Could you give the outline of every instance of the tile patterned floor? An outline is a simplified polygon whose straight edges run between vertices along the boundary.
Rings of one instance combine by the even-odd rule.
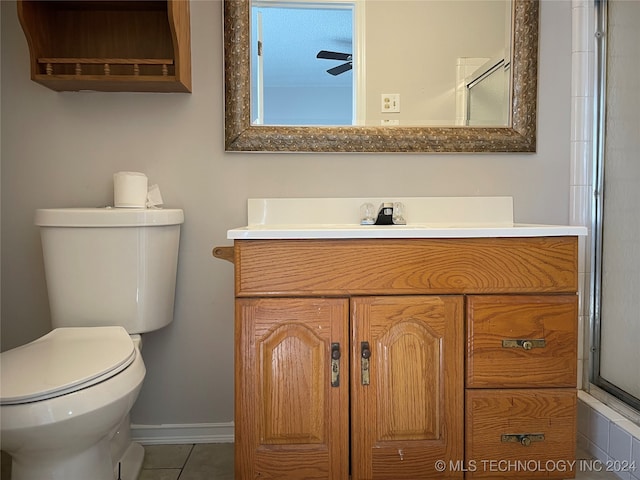
[[[141,474],[138,480],[233,480],[233,444],[198,444],[194,445],[159,445],[145,446],[145,460]],[[621,480],[611,472],[590,472],[582,470],[577,472],[575,480]],[[585,461],[581,464],[585,467],[599,467],[599,465],[589,462],[592,457],[586,452],[578,451],[577,458]]]
[[[145,446],[145,458],[142,470],[138,480],[234,480],[233,463],[233,454],[234,448],[233,444],[197,444],[195,445],[151,445]]]
[[[142,470],[138,480],[234,480],[233,465],[234,444],[188,444],[186,445],[151,445],[145,446],[145,458]],[[588,472],[579,470],[576,475],[576,480],[620,480],[617,476],[609,472]],[[2,473],[0,480],[10,480],[10,459],[3,451],[2,458]],[[579,451],[577,457],[583,460],[592,458],[585,452]]]

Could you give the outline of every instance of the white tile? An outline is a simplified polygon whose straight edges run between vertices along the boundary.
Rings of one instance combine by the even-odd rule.
[[[579,459],[591,458],[591,456],[588,452],[589,448],[589,440],[587,436],[579,432],[577,435],[577,445],[576,458]]]
[[[574,8],[572,11],[572,52],[582,52],[589,51],[590,47],[590,42],[593,41],[589,26],[589,10],[586,8]]]
[[[636,439],[640,439],[640,426],[627,418],[620,420],[616,420],[615,423],[617,424],[631,435],[631,437]]]
[[[584,316],[583,333],[583,339],[584,359],[589,360],[591,353],[591,346],[590,342],[591,336],[591,312],[593,308],[592,302],[593,294],[590,288],[589,279],[590,274],[586,272],[584,273],[585,281],[585,285],[583,290],[581,290],[582,296],[582,315]],[[588,364],[586,368],[590,368]]]
[[[596,404],[600,403],[597,399],[587,392],[585,391],[578,391],[578,396],[579,400],[585,403],[590,406],[596,405]]]
[[[613,459],[623,461],[629,461],[631,457],[631,435],[615,422],[611,422],[609,430],[609,448],[608,453]]]
[[[593,293],[588,289],[585,293],[584,300],[583,308],[584,314],[587,317],[587,321],[585,325],[585,329],[584,333],[586,342],[584,346],[587,352],[591,347],[590,343],[591,329],[590,316],[592,315],[592,311],[593,307],[592,302]],[[590,352],[585,356],[590,357]]]
[[[640,439],[636,438],[632,438],[632,451],[631,462],[632,462],[630,466],[632,470],[632,477],[640,479]]]
[[[589,364],[588,363],[590,359],[590,327],[589,318],[586,314],[583,318],[584,319],[583,342],[583,346],[584,356],[582,359],[585,363],[585,367],[588,371],[584,373],[588,373]],[[583,377],[588,382],[587,374]]]
[[[591,202],[591,195],[592,189],[588,186],[570,186],[570,225],[576,225],[585,226],[590,224]]]
[[[602,464],[606,464],[606,463],[609,459],[608,454],[607,456],[606,452],[601,449],[592,441],[591,440],[589,447],[589,452],[595,459],[599,460]]]
[[[588,1],[590,0],[572,0],[572,8],[587,8],[590,2]]]
[[[588,328],[589,318],[589,306],[587,301],[590,297],[589,286],[589,274],[585,272],[580,272],[578,275],[578,317],[580,321],[578,324],[579,331],[578,332],[579,335],[578,342],[584,342],[586,328]],[[584,358],[589,356],[588,353],[588,346],[583,343],[579,343],[579,347],[587,349],[583,351],[582,355],[578,355],[578,358]]]
[[[577,429],[578,433],[589,439],[589,424],[591,409],[589,405],[580,399],[579,399],[577,403]]]
[[[590,264],[589,260],[590,256],[589,251],[590,245],[588,236],[582,236],[578,238],[578,272],[586,275],[588,280],[590,269]],[[581,289],[580,292],[586,292],[589,282],[587,281],[582,285],[580,285]],[[586,235],[590,235],[591,229],[587,226],[588,234]]]
[[[640,439],[638,438],[633,438],[632,441],[632,461],[636,461],[638,470],[640,470]]]
[[[596,455],[596,453],[592,452],[599,460],[606,460],[606,452],[608,452],[609,446],[609,419],[607,418],[601,413],[592,408],[590,412],[589,421],[589,426],[590,432],[589,437],[592,443],[601,450],[605,458],[600,454]]]
[[[572,97],[571,102],[571,141],[590,141],[592,137],[591,127],[592,111],[592,99],[588,97]]]
[[[591,171],[591,143],[584,141],[573,141],[571,145],[572,146],[571,157],[571,174],[570,185],[582,186],[585,185],[591,185],[591,180],[592,176]]]
[[[571,88],[572,96],[588,97],[592,94],[589,73],[590,68],[589,64],[590,60],[590,53],[586,51],[581,51],[572,53],[572,79]]]
[[[589,359],[585,359],[580,362],[581,363],[581,367],[583,371],[582,377],[583,385],[588,385],[589,383],[589,373],[588,375],[589,369]]]
[[[609,420],[613,421],[614,420],[625,420],[625,417],[611,408],[596,399],[596,402],[592,403],[591,405],[594,410],[598,412]]]
[[[619,478],[622,480],[630,480],[630,474],[626,469],[619,469],[618,464],[614,462],[612,462],[612,464],[607,467],[611,471]]]

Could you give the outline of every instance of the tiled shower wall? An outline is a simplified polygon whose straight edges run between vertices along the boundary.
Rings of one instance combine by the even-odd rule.
[[[590,321],[591,307],[590,288],[592,236],[592,201],[594,193],[594,88],[596,64],[595,47],[595,9],[593,0],[572,0],[572,79],[571,180],[571,224],[588,226],[589,235],[581,240],[579,267],[580,294],[578,364],[578,388],[589,390],[588,374],[590,345]],[[604,469],[608,466],[616,475],[625,480],[640,480],[640,427],[626,417],[607,406],[585,391],[580,391],[578,405],[578,445],[601,461]],[[635,470],[623,468],[624,464],[631,466],[635,465]]]
[[[580,391],[578,405],[578,447],[588,452],[595,458],[599,460],[598,468],[612,472],[624,480],[640,480],[640,427],[619,413],[615,411],[585,392]]]

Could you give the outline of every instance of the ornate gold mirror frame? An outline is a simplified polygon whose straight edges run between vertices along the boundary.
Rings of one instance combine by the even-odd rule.
[[[393,127],[358,126],[323,127],[297,126],[264,126],[252,125],[250,119],[250,0],[224,0],[225,111],[225,151],[337,152],[536,152],[538,36],[539,0],[514,0],[514,30],[513,47],[511,125],[507,127]]]

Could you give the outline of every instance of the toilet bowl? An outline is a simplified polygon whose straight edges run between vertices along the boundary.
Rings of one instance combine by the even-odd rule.
[[[0,354],[0,438],[2,449],[13,457],[12,480],[136,480],[143,461],[144,449],[131,440],[129,413],[137,398],[146,372],[140,351],[142,334],[163,328],[173,320],[174,300],[181,224],[185,220],[181,209],[60,208],[36,210],[35,222],[40,228],[48,296],[53,330],[37,340]]]
[[[56,329],[38,340],[1,354],[2,388],[0,403],[2,448],[13,456],[12,480],[113,480],[118,469],[112,458],[111,441],[122,422],[126,418],[138,395],[145,375],[145,368],[139,348],[139,339],[132,339],[122,327],[73,327]],[[136,472],[129,474],[133,480],[137,476]]]

